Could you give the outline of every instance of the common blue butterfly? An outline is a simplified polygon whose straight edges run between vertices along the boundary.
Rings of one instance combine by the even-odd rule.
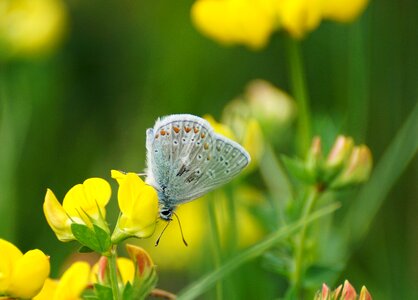
[[[237,143],[221,135],[215,133],[209,122],[199,117],[188,114],[177,114],[163,117],[157,120],[153,128],[148,129],[146,135],[147,160],[146,183],[154,187],[158,194],[160,208],[159,213],[162,220],[171,221],[174,211],[178,205],[191,201],[207,193],[228,182],[241,172],[250,163],[250,156],[246,150]]]

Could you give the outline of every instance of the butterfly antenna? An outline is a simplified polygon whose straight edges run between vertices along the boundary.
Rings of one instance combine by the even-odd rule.
[[[155,243],[155,246],[159,246],[158,245],[163,234],[170,223],[172,221],[168,221],[166,225],[160,234],[158,238]]]
[[[184,236],[181,224],[180,219],[176,213],[174,211],[173,215],[174,214],[178,221],[179,227],[180,229],[183,242],[186,245],[184,246],[188,246],[188,244],[185,239]]]

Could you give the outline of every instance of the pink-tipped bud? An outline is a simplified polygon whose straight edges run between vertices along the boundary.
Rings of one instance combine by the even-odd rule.
[[[343,165],[346,160],[350,155],[353,148],[354,143],[352,138],[340,135],[337,138],[327,158],[326,165],[331,168],[337,168]]]
[[[107,276],[106,270],[107,272],[108,258],[105,256],[101,256],[98,262],[97,281],[100,283],[105,283],[106,281],[106,274]]]
[[[347,164],[340,175],[336,179],[332,184],[332,188],[339,188],[351,185],[362,183],[368,180],[370,176],[371,171],[372,167],[372,156],[369,148],[364,145],[359,145],[361,146],[354,147]]]
[[[323,282],[321,294],[321,299],[328,299],[330,292],[330,291],[329,287],[324,283]]]
[[[370,294],[365,286],[363,286],[361,290],[359,300],[372,300],[372,298]]]
[[[129,244],[127,244],[126,247],[129,255],[134,262],[136,266],[138,274],[138,276],[142,276],[145,274],[150,272],[154,266],[154,264],[150,256],[149,255],[143,248]]]
[[[315,136],[312,141],[312,143],[307,155],[306,164],[308,168],[312,170],[316,168],[321,163],[322,157],[322,147],[321,138],[317,136]]]
[[[357,294],[355,290],[351,284],[350,284],[348,280],[347,279],[344,283],[344,286],[342,291],[342,295],[341,299],[344,300],[356,300]]]

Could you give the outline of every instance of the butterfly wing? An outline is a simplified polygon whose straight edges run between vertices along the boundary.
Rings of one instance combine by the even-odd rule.
[[[147,133],[147,161],[148,165],[147,182],[165,195],[175,205],[193,200],[222,185],[234,178],[251,161],[248,153],[238,144],[222,136],[216,134],[206,120],[192,115],[172,115],[157,121],[153,129],[149,129]]]

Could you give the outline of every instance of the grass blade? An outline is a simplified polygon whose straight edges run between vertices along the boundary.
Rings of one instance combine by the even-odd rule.
[[[283,227],[262,241],[242,252],[223,264],[220,268],[208,274],[190,285],[178,294],[178,299],[181,300],[194,299],[205,292],[210,288],[218,281],[224,278],[243,264],[261,255],[280,241],[296,231],[306,224],[310,223],[317,219],[333,212],[341,206],[337,203],[335,203],[313,213],[307,218]]]

